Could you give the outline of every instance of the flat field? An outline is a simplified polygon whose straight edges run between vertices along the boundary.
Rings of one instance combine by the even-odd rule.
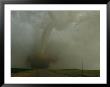
[[[73,69],[24,69],[16,68],[12,68],[11,71],[11,76],[14,77],[99,77],[100,75],[100,70],[87,70]]]

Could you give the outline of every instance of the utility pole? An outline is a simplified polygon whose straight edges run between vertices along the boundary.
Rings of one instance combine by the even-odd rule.
[[[81,65],[82,63],[81,67],[82,65],[82,69],[81,72],[82,70],[81,74],[83,77],[83,58],[81,58]]]

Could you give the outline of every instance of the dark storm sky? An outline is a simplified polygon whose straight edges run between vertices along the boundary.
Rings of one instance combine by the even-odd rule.
[[[38,53],[41,48],[42,35],[44,35],[45,40],[43,39],[44,40],[43,43],[46,49],[46,50],[49,54],[50,55],[57,58],[59,60],[55,63],[52,63],[50,67],[51,68],[62,69],[66,69],[81,68],[82,58],[84,64],[83,64],[85,69],[99,69],[100,67],[100,12],[98,11],[51,11],[52,17],[50,17],[49,13],[46,11],[12,11],[11,16],[11,58],[12,62],[11,63],[12,67],[19,67],[24,68],[28,67],[26,60],[28,56],[29,56],[33,53]],[[43,33],[43,31],[49,32],[47,34]]]

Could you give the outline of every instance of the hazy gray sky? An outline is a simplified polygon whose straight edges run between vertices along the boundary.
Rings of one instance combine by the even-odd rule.
[[[46,52],[48,52],[49,56],[55,57],[59,60],[55,63],[50,64],[50,68],[61,69],[68,69],[81,68],[81,61],[83,58],[83,64],[85,69],[99,69],[100,67],[100,11],[50,11],[52,12],[44,11],[12,11],[11,14],[11,59],[11,63],[12,67],[17,67],[24,68],[28,67],[27,63],[26,62],[27,57],[34,53],[38,53],[40,49],[45,49]]]

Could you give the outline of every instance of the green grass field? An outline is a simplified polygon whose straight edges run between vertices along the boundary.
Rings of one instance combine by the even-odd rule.
[[[23,69],[13,68],[11,69],[11,73],[12,75],[10,76],[15,77],[99,77],[100,75],[100,70],[83,70],[83,71],[79,69],[56,69],[58,70],[52,69]]]

